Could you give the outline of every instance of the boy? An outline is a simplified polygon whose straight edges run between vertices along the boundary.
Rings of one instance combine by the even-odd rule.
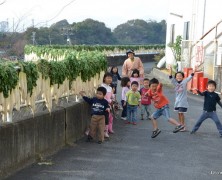
[[[131,84],[131,90],[129,90],[126,94],[126,100],[125,105],[127,102],[127,120],[129,121],[125,123],[127,124],[131,124],[136,125],[136,123],[137,107],[140,106],[140,102],[141,96],[139,92],[138,91],[138,85],[139,85],[137,81],[133,81]]]
[[[109,111],[109,108],[108,101],[103,98],[105,97],[107,90],[106,92],[106,88],[102,87],[98,87],[100,88],[97,88],[96,97],[90,98],[86,97],[84,91],[81,91],[80,94],[86,102],[92,105],[92,110],[91,114],[92,116],[90,126],[90,130],[87,141],[90,141],[94,139],[96,134],[97,128],[99,132],[98,137],[99,138],[98,143],[100,144],[104,141],[104,137],[105,119],[105,111]]]
[[[220,98],[218,94],[214,92],[216,88],[216,82],[212,80],[209,80],[207,86],[207,90],[201,93],[197,88],[198,95],[204,96],[204,101],[203,112],[202,114],[193,128],[191,132],[191,134],[194,134],[199,128],[205,119],[206,120],[207,118],[211,118],[215,123],[219,132],[221,138],[222,136],[222,127],[221,122],[220,122],[216,112],[216,106],[217,102],[222,108],[222,103],[220,102]]]
[[[143,81],[143,85],[144,87],[140,89],[141,99],[141,120],[144,120],[144,114],[146,114],[148,120],[149,119],[150,121],[150,114],[151,116],[150,109],[151,101],[150,97],[145,95],[146,93],[149,89],[149,79],[145,78]]]
[[[154,103],[154,107],[158,110],[152,114],[151,118],[154,130],[153,130],[151,138],[154,138],[159,135],[161,131],[158,128],[157,121],[156,121],[162,114],[166,119],[167,121],[176,126],[175,131],[174,129],[173,133],[176,133],[185,127],[183,126],[177,122],[177,121],[170,117],[169,106],[169,100],[163,95],[162,88],[162,84],[156,79],[154,78],[150,80],[150,88],[147,93],[151,98],[151,99]]]

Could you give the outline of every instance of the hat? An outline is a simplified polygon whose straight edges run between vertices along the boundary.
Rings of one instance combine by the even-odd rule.
[[[129,53],[133,53],[135,56],[134,50],[130,49],[126,51],[126,53],[127,57]]]

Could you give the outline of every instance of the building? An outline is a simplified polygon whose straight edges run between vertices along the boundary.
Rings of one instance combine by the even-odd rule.
[[[0,24],[0,32],[7,32],[8,30],[8,22],[6,21],[1,21]]]
[[[220,0],[179,0],[169,0],[169,11],[167,19],[166,51],[166,64],[175,64],[174,57],[172,51],[167,45],[171,42],[175,42],[176,38],[178,35],[182,36],[181,63],[182,68],[185,67],[192,67],[196,66],[200,70],[204,71],[204,76],[217,81],[221,90],[222,68],[221,69],[222,61],[222,14],[221,9],[222,1]]]

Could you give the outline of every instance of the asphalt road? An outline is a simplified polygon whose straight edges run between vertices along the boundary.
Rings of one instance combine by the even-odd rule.
[[[154,139],[151,139],[152,127],[150,120],[139,121],[137,125],[126,125],[122,120],[116,119],[114,123],[115,134],[110,136],[110,140],[100,145],[95,142],[88,143],[83,139],[77,142],[74,146],[66,147],[53,156],[47,158],[46,161],[52,163],[52,165],[42,165],[34,164],[8,178],[8,180],[126,180],[201,180],[222,179],[222,138],[220,138],[214,123],[210,120],[206,120],[195,135],[191,135],[189,132],[197,119],[201,113],[203,102],[202,97],[193,94],[189,94],[189,101],[190,107],[186,116],[186,121],[188,132],[180,132],[176,134],[172,133],[174,127],[162,119],[158,119],[159,127],[162,131],[160,135]],[[171,102],[171,114],[173,118],[177,119],[177,115],[173,110],[174,93],[171,87],[164,86],[164,92]],[[222,118],[222,110],[218,105],[218,116]],[[151,67],[151,63],[147,63],[145,67]]]

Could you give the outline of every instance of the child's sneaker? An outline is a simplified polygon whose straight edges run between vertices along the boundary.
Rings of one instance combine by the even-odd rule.
[[[173,133],[176,133],[183,129],[185,127],[182,125],[177,126],[174,130]]]
[[[124,117],[121,117],[122,120],[126,120],[128,118]]]
[[[109,136],[107,131],[104,132],[104,137],[107,138],[109,138]]]
[[[102,144],[102,141],[98,141],[98,144]]]
[[[93,140],[92,136],[88,135],[86,142],[91,142]]]
[[[132,124],[128,121],[126,122],[124,123],[126,124]]]
[[[186,130],[185,125],[184,128],[179,131],[181,132],[185,132]]]
[[[89,134],[90,129],[88,127],[86,131],[85,130],[85,135],[88,136]]]
[[[110,135],[111,134],[114,134],[114,131],[113,130],[109,130]]]
[[[134,125],[136,125],[136,122],[131,123]]]
[[[195,131],[192,130],[190,133],[191,134],[195,134]]]
[[[153,131],[152,134],[151,138],[154,138],[158,136],[161,132],[161,130],[159,129],[157,129]]]

